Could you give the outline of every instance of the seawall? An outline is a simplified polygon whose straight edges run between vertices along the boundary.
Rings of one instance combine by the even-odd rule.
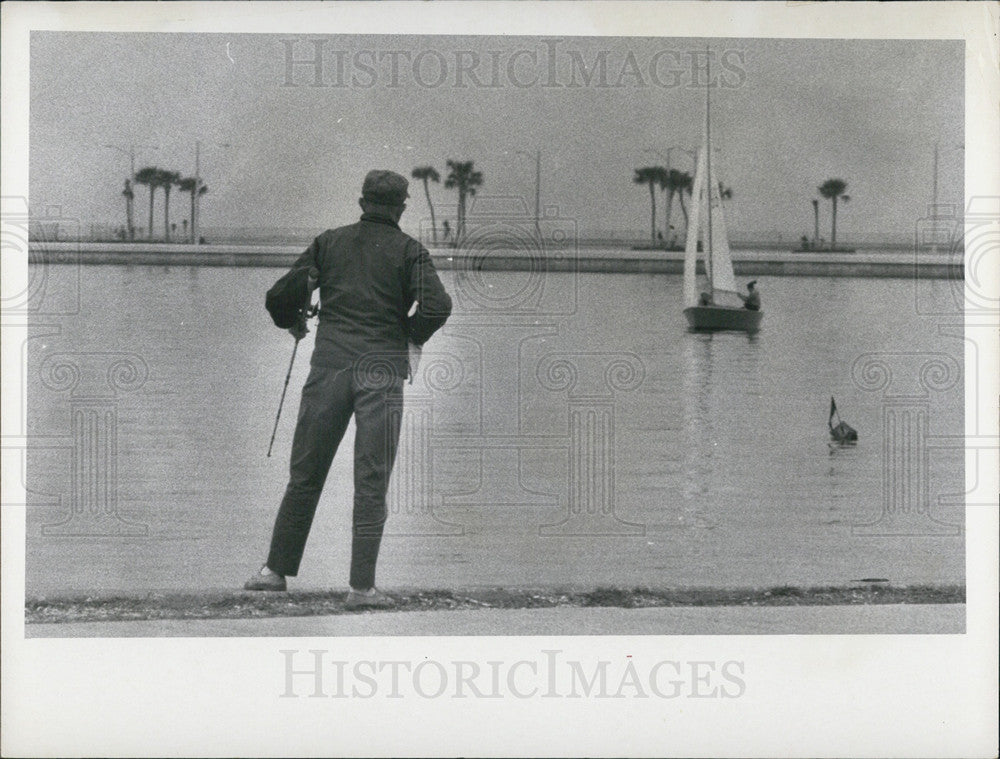
[[[152,243],[108,243],[30,242],[28,263],[41,264],[262,267],[286,268],[304,251],[302,246],[274,245],[203,245]],[[736,276],[808,276],[898,278],[963,279],[963,262],[958,253],[939,254],[906,252],[802,253],[757,250],[732,252]],[[683,274],[683,253],[651,250],[595,249],[556,249],[549,252],[481,249],[463,251],[436,247],[430,251],[436,266],[442,270],[489,271],[526,271]]]

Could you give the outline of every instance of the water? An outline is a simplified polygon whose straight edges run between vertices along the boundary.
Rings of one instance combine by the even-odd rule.
[[[898,434],[938,439],[963,433],[962,380],[950,385],[940,375],[962,365],[962,340],[939,326],[956,323],[950,282],[760,277],[765,316],[759,335],[688,333],[680,311],[681,278],[657,275],[556,274],[539,281],[524,273],[443,274],[442,278],[456,301],[456,315],[428,347],[420,380],[407,388],[408,410],[378,582],[385,587],[654,585],[664,587],[840,584],[863,578],[884,578],[900,584],[964,581],[963,453],[943,446],[929,450],[924,477],[885,424],[905,416]],[[285,485],[291,436],[312,339],[300,345],[272,458],[265,456],[293,341],[271,325],[262,298],[279,269],[96,266],[79,270],[80,317],[37,317],[28,346],[28,419],[34,442],[28,457],[27,594],[237,588],[265,557],[272,520]],[[348,430],[322,498],[296,588],[344,588],[348,577],[352,432]],[[856,448],[830,447],[826,426],[830,395],[861,438]],[[880,353],[892,372],[890,387],[878,390],[879,370],[851,375],[858,357]],[[77,285],[76,269],[56,266],[45,271],[47,293],[67,293]],[[112,398],[107,371],[123,352],[148,373],[146,379],[121,375]],[[75,391],[53,379],[51,365],[70,361],[81,369]],[[73,455],[72,415],[98,434]],[[922,513],[883,510],[900,503],[919,505]],[[920,385],[920,366],[936,363]]]

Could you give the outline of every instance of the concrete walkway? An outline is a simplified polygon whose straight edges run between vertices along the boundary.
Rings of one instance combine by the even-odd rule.
[[[50,263],[140,265],[289,267],[305,248],[306,244],[209,244],[194,246],[187,244],[147,242],[80,242],[32,241],[29,246],[29,263]],[[963,258],[949,252],[934,254],[923,250],[918,257],[912,250],[894,251],[863,250],[856,253],[822,252],[795,253],[783,250],[734,250],[733,263],[736,275],[869,277],[938,278],[960,280],[963,276]],[[618,247],[595,247],[568,245],[547,251],[543,257],[547,271],[678,274],[683,272],[684,251],[631,250],[631,243],[624,242]],[[510,271],[534,271],[540,265],[539,248],[530,246],[525,249],[491,249],[485,257],[482,250],[474,250],[473,260],[450,248],[432,248],[430,252],[439,270],[466,270],[473,261],[475,270]]]
[[[772,634],[959,634],[965,631],[966,604],[881,604],[877,605],[660,607],[635,609],[565,607],[537,609],[500,609],[396,612],[383,611],[323,616],[228,619],[26,624],[25,637],[255,637],[388,636],[555,635],[749,635]]]

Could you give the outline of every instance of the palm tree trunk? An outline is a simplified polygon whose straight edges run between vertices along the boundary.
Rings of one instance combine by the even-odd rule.
[[[836,228],[837,206],[837,196],[832,196],[832,219],[831,242],[831,249],[836,246]]]
[[[150,199],[149,204],[148,231],[148,238],[152,241],[153,233],[153,214],[154,198],[155,186],[151,183],[149,186]]]
[[[194,244],[195,240],[194,239],[195,232],[194,225],[195,201],[195,196],[197,188],[196,186],[191,192],[191,201],[190,218],[191,222],[190,233],[190,243]]]
[[[814,247],[818,246],[819,235],[819,231],[818,208],[819,204],[817,200],[813,200],[814,214],[814,234],[813,243]]]
[[[169,210],[170,185],[164,185],[165,203],[164,209],[165,229],[165,241],[169,243],[170,239]]]
[[[465,234],[465,208],[466,198],[464,189],[459,189],[459,203],[457,224],[458,228],[456,235],[456,243],[457,245],[461,244]]]
[[[655,198],[655,189],[653,181],[650,179],[649,187],[651,202],[651,242],[655,245],[656,240],[655,231],[656,233],[655,224],[655,213],[656,209]]]
[[[127,224],[126,228],[127,232],[127,239],[132,239],[133,216],[132,207],[132,198],[127,196],[126,197],[126,216]]]
[[[437,234],[435,216],[433,207],[429,193],[428,179],[425,177],[423,181],[425,193],[430,211],[432,223],[432,238],[435,245],[437,242]]]
[[[667,246],[669,246],[671,237],[670,228],[670,222],[674,190],[668,187],[666,197],[665,221],[664,232],[664,236]]]

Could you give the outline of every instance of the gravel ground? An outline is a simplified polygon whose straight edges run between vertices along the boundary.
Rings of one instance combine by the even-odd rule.
[[[427,590],[389,591],[397,604],[391,611],[427,611],[469,609],[534,609],[564,607],[606,607],[629,608],[733,606],[828,606],[904,604],[959,604],[965,602],[965,585],[894,586],[881,583],[860,581],[856,586],[751,588],[747,589],[696,588],[692,589],[600,588],[589,591],[549,589],[513,589],[497,588],[462,591]],[[320,592],[168,594],[50,597],[29,598],[25,604],[27,624],[75,622],[184,619],[241,619],[349,614],[357,612],[344,609],[345,591]]]

